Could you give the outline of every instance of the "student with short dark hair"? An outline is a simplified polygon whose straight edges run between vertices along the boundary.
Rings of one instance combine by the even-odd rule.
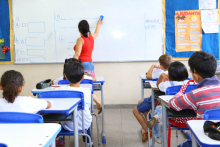
[[[69,79],[70,84],[69,86],[61,87],[60,86],[60,90],[69,90],[80,91],[84,93],[85,108],[84,112],[85,128],[86,129],[87,129],[91,126],[92,118],[90,110],[91,104],[91,90],[88,88],[84,88],[80,87],[80,83],[84,78],[84,67],[78,62],[68,62],[64,67],[65,76],[68,81]],[[62,125],[64,129],[71,131],[73,131],[73,122],[61,122]],[[82,111],[80,110],[81,111],[77,111],[78,115],[78,129],[81,130],[82,130]]]
[[[65,73],[64,68],[67,63],[68,65],[68,62],[76,62],[80,63],[79,60],[78,60],[74,58],[68,58],[70,59],[65,59],[64,65],[63,68],[63,76],[60,77],[54,80],[53,81],[53,85],[58,85],[58,82],[61,80],[67,79],[65,77]],[[102,111],[101,103],[99,101],[96,95],[94,93],[93,96],[93,101],[96,103],[98,111],[98,113],[99,115]],[[94,83],[96,80],[96,78],[94,77],[89,76],[85,74],[85,70],[84,73],[84,79],[88,79],[93,81]]]
[[[19,96],[19,95],[22,91],[24,83],[24,79],[21,73],[17,71],[13,70],[9,70],[4,73],[1,78],[0,89],[3,90],[3,98],[0,98],[0,112],[17,112],[32,113],[36,113],[41,110],[44,109],[49,108],[51,107],[51,103],[45,100],[41,99],[34,98],[26,96]]]
[[[168,87],[185,84],[188,82],[188,73],[186,69],[185,65],[178,61],[174,61],[176,62],[171,63],[168,69],[169,73],[168,74],[168,79],[170,79],[170,81],[168,81],[161,76],[158,80],[161,79],[161,81],[162,82],[158,83],[158,87],[162,92],[166,92],[166,90]],[[133,113],[141,125],[144,130],[143,132],[144,134],[142,141],[148,141],[147,130],[148,128],[146,123],[147,119],[146,121],[147,112],[151,109],[151,97],[147,98],[143,99],[145,100],[140,100],[137,106],[133,109]],[[145,119],[143,116],[141,113],[143,113],[145,117]],[[155,137],[160,137],[158,136],[157,136]],[[155,122],[157,122],[156,120]],[[155,125],[154,123],[153,125]],[[173,73],[170,73],[171,72]]]
[[[194,110],[197,115],[197,119],[203,119],[203,116],[204,112],[211,109],[220,108],[220,83],[215,74],[215,73],[217,66],[217,62],[214,56],[210,54],[203,51],[198,51],[200,52],[195,52],[190,58],[188,62],[194,81],[198,83],[197,88],[193,90],[188,93],[184,94],[184,90],[181,90],[169,101],[170,108],[175,109],[173,110],[179,111],[185,109],[194,109]]]

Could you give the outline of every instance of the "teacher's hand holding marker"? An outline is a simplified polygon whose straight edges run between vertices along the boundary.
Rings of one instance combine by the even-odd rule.
[[[84,68],[86,76],[95,77],[94,65],[93,64],[91,55],[94,47],[94,40],[98,35],[99,31],[99,27],[103,24],[103,20],[104,16],[101,15],[100,18],[97,23],[95,31],[93,34],[91,34],[89,25],[87,21],[85,20],[81,20],[78,25],[78,27],[81,37],[78,38],[74,47],[75,53],[73,57],[74,58],[81,60],[81,62]],[[101,104],[98,100],[95,94],[93,95],[93,99],[97,106],[98,112],[98,114],[100,114],[102,110],[102,108]]]

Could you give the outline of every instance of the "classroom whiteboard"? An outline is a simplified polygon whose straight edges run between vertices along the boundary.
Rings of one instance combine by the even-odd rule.
[[[96,24],[101,14],[104,16],[104,23],[100,28],[100,32],[96,40],[92,56],[94,62],[109,62],[144,61],[158,60],[159,56],[163,53],[162,50],[162,0],[12,0],[13,25],[15,53],[15,63],[59,63],[64,62],[64,59],[73,57],[74,53],[73,47],[76,43],[77,38],[80,37],[78,26],[79,21],[84,19],[88,21],[90,25],[90,29],[92,33],[95,31]]]

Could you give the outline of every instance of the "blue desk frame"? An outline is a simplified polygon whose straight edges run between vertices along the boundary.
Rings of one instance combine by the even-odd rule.
[[[102,133],[101,131],[102,139],[102,143],[106,144],[105,128],[104,117],[105,112],[104,109],[104,89],[103,87],[105,82],[104,77],[96,77],[97,81],[96,79],[96,82],[94,82],[94,87],[98,87],[97,86],[101,88],[96,89],[98,88],[94,88],[94,91],[101,91],[101,97],[102,111]]]
[[[77,116],[78,118],[77,111],[78,104],[82,102],[81,98],[79,101],[75,103],[72,107],[68,108],[65,110],[53,110],[47,109],[39,111],[38,113],[64,113],[67,117],[69,114],[73,114],[72,115],[73,120],[72,120],[74,123],[74,130],[78,130],[78,121]],[[75,147],[79,147],[78,131],[74,131],[74,145]],[[43,99],[54,99],[52,98],[40,98]],[[84,121],[83,119],[82,121]],[[83,123],[84,125],[84,122]]]

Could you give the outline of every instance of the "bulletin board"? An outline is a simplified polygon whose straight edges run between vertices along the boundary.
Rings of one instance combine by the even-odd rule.
[[[199,10],[199,0],[163,0],[163,18],[164,24],[163,22],[164,44],[164,53],[167,54],[171,55],[174,59],[179,60],[188,60],[189,57],[194,53],[193,51],[187,52],[176,52],[175,47],[175,22],[174,18],[175,14],[175,11],[192,10]],[[208,52],[209,53],[215,56],[215,57],[218,61],[220,59],[219,50],[219,33],[217,33],[205,34],[202,30],[202,51]],[[216,0],[216,9],[218,9],[218,0]]]
[[[11,5],[11,1],[9,0],[0,0],[0,23],[0,43],[1,47],[0,54],[0,64],[12,64],[14,63],[13,46],[13,38],[12,21],[12,16]],[[2,46],[8,47],[9,49],[7,53],[6,51],[5,55],[2,50]]]

